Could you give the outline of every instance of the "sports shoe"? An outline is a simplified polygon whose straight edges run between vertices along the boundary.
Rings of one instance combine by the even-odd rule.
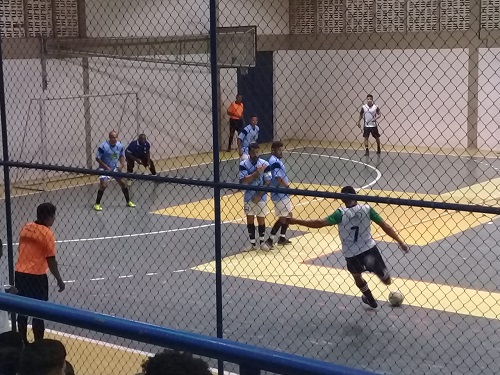
[[[369,151],[370,150],[366,149],[365,154],[365,156],[369,156]]]
[[[381,154],[381,150],[379,148],[377,151],[378,156],[379,155]]]
[[[256,244],[251,244],[250,250],[258,250],[259,248],[260,247]]]
[[[268,238],[265,242],[265,243],[269,248],[270,249],[274,248],[273,247],[273,240],[270,238]]]
[[[127,206],[133,208],[137,206],[131,201],[128,201],[130,202],[127,202]]]
[[[127,186],[130,187],[133,185],[133,180],[129,179],[128,181],[127,179]]]
[[[376,307],[377,309],[378,305],[376,301],[374,299],[373,302],[369,302],[367,297],[364,295],[360,298],[362,298],[362,302],[366,304],[375,309]]]
[[[260,243],[260,250],[267,251],[271,250],[270,249],[270,248],[265,242],[261,242],[263,243]]]
[[[102,211],[102,209],[101,205],[96,203],[96,204],[93,205],[93,209],[96,211]]]
[[[277,243],[279,245],[283,246],[287,245],[291,245],[293,243],[290,240],[283,237],[280,237]]]

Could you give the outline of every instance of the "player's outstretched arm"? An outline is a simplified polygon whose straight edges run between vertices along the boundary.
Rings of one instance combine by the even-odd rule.
[[[310,220],[305,220],[293,218],[288,218],[287,221],[288,224],[292,224],[299,225],[311,228],[321,228],[326,227],[331,225],[326,219]]]
[[[111,168],[98,157],[97,156],[96,160],[98,163],[100,168],[102,168],[106,170],[110,170]]]
[[[395,230],[388,224],[384,221],[381,221],[381,222],[377,224],[381,227],[384,232],[397,242],[401,250],[405,253],[409,251],[409,248],[407,244],[403,241]]]

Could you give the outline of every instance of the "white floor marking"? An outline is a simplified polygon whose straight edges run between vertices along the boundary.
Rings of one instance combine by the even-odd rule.
[[[89,280],[91,281],[96,281],[105,280],[105,278],[101,278],[103,277],[99,278],[93,278]]]
[[[135,275],[126,275],[122,276],[118,276],[118,279],[129,278],[131,278]]]
[[[359,161],[341,157],[329,155],[310,153],[305,152],[303,153],[295,152],[291,152],[291,154],[295,154],[302,155],[304,154],[314,156],[332,159],[336,159],[363,165],[375,171],[377,176],[376,176],[375,180],[366,185],[359,188],[357,189],[364,189],[370,187],[376,183],[382,176],[381,172],[375,167],[369,164]]]

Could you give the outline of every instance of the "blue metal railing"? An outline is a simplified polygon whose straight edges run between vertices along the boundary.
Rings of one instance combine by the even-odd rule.
[[[162,347],[186,351],[199,355],[239,364],[241,374],[259,374],[261,370],[269,371],[280,374],[297,375],[373,375],[374,373],[276,351],[261,348],[224,339],[176,330],[166,328],[146,323],[134,321],[79,309],[8,294],[0,292],[0,309],[95,331]]]

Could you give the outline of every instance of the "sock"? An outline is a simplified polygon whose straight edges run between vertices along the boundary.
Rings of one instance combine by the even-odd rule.
[[[100,190],[98,190],[97,195],[96,204],[100,204],[104,191]]]
[[[273,241],[274,243],[275,237],[275,236],[282,225],[281,225],[280,221],[277,221],[272,228],[270,233],[270,237]]]
[[[263,243],[265,240],[264,235],[265,237],[265,225],[258,225],[259,238],[261,243]]]
[[[121,189],[123,190],[122,191],[126,200],[127,204],[130,200],[129,193],[129,189],[126,187]]]
[[[255,245],[255,225],[253,224],[247,224],[247,227],[251,244],[254,245]]]
[[[375,301],[375,300],[370,289],[369,290],[368,284],[364,284],[366,285],[359,290],[363,293],[362,294],[366,296],[369,302],[371,302]]]
[[[280,237],[281,238],[285,239],[286,237],[286,232],[288,228],[288,224],[285,224],[281,226],[281,230]]]

